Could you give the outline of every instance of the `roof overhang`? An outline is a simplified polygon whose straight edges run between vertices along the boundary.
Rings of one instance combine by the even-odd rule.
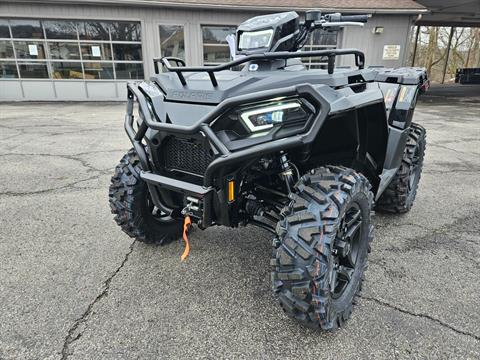
[[[445,26],[468,27],[480,27],[480,0],[415,0],[419,3],[427,8],[430,12],[421,17],[416,23],[417,25],[428,26]]]
[[[14,3],[54,3],[68,5],[78,4],[85,5],[130,6],[155,7],[187,8],[194,9],[222,9],[226,10],[261,11],[303,11],[310,10],[316,7],[313,5],[308,7],[293,5],[287,5],[283,6],[279,4],[273,5],[262,5],[260,0],[259,5],[235,4],[231,3],[217,4],[211,3],[207,1],[203,2],[199,1],[194,3],[170,0],[74,0],[15,0]],[[322,11],[328,12],[339,11],[343,13],[358,13],[381,14],[398,14],[415,15],[429,12],[424,8],[368,8],[351,8],[339,6],[337,7],[333,6],[328,8],[322,5]],[[0,2],[7,2],[10,0],[0,0]]]

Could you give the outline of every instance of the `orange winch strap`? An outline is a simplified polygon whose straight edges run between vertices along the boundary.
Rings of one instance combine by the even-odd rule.
[[[190,250],[190,246],[188,236],[188,232],[191,225],[191,220],[189,216],[186,216],[184,220],[183,233],[183,239],[185,242],[185,249],[182,255],[181,256],[181,260],[184,261],[189,255]]]

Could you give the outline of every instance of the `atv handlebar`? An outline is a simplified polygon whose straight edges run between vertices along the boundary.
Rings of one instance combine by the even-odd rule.
[[[323,29],[327,30],[330,28],[337,28],[347,26],[363,26],[363,24],[367,22],[371,15],[343,15],[340,13],[334,13],[322,15],[321,10],[311,10],[306,12],[304,23],[300,23],[300,31],[296,38],[292,51],[296,51],[302,48],[305,44],[308,38],[309,33],[310,33],[317,29]]]
[[[327,21],[332,22],[355,22],[364,23],[368,22],[370,16],[368,15],[348,15],[344,16],[339,13],[336,13],[332,14],[326,15]]]

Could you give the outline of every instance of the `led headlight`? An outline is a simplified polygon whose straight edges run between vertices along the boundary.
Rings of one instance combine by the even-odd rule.
[[[276,125],[299,120],[305,121],[308,117],[305,111],[304,111],[300,102],[295,100],[296,101],[283,102],[253,109],[249,109],[241,113],[240,116],[243,122],[251,132],[258,132],[268,130]]]
[[[256,31],[250,32],[244,32],[240,34],[239,42],[238,46],[240,50],[246,50],[262,48],[269,48],[273,37],[274,29],[267,29],[265,30]]]

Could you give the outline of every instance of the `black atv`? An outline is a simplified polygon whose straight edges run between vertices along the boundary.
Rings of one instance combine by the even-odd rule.
[[[117,167],[111,181],[109,200],[115,220],[128,235],[142,242],[163,244],[187,234],[189,221],[203,229],[215,225],[234,227],[253,224],[274,234],[274,254],[271,261],[273,289],[286,313],[308,325],[326,330],[335,329],[349,318],[356,294],[360,291],[372,238],[371,214],[373,209],[402,214],[410,209],[415,198],[422,168],[425,146],[425,129],[411,121],[418,94],[425,87],[426,75],[417,69],[365,69],[363,52],[352,49],[343,49],[300,52],[310,33],[317,29],[329,30],[349,25],[364,25],[369,16],[359,15],[323,14],[315,9],[306,13],[303,22],[295,11],[256,17],[241,24],[236,31],[234,61],[214,67],[187,67],[182,59],[166,57],[154,60],[156,75],[146,82],[128,84],[128,101],[125,128],[133,146]],[[326,69],[306,70],[301,61],[305,57],[319,57],[327,64]],[[353,55],[355,68],[335,68],[336,56]]]

